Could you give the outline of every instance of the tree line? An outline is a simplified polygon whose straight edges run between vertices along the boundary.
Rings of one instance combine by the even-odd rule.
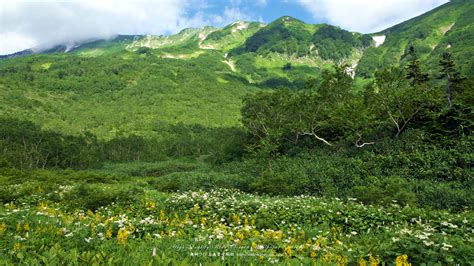
[[[356,87],[346,65],[337,65],[331,70],[323,70],[320,80],[312,79],[307,81],[304,88],[299,90],[280,89],[274,92],[261,92],[256,95],[245,98],[242,110],[242,122],[252,138],[250,149],[267,154],[282,154],[296,147],[307,147],[321,144],[329,146],[350,144],[359,148],[376,144],[378,140],[388,137],[398,137],[409,128],[421,129],[434,138],[454,139],[469,134],[472,127],[472,92],[468,89],[471,85],[460,73],[448,52],[444,54],[439,63],[439,76],[431,77],[422,70],[415,50],[411,47],[409,51],[410,60],[405,67],[391,67],[377,71],[374,79],[361,90]],[[443,83],[433,81],[440,79]]]

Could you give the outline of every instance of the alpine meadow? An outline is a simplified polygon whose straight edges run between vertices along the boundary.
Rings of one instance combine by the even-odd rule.
[[[32,48],[0,57],[0,265],[398,265],[474,265],[474,179],[473,175],[474,39],[474,0],[452,0],[419,16],[375,33],[359,33],[328,24],[311,24],[290,16],[283,16],[267,24],[240,20],[223,27],[187,28],[171,35],[117,35],[39,49]]]

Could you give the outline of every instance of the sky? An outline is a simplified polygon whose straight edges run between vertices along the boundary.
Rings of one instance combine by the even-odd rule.
[[[159,35],[176,33],[185,28],[209,26],[222,27],[237,20],[256,21],[268,23],[282,16],[288,15],[309,23],[328,23],[352,31],[371,33],[379,31],[421,14],[449,1],[450,0],[0,0],[0,56],[31,48],[39,50],[60,44],[71,45],[77,42],[98,38],[108,38],[118,34],[148,34]]]

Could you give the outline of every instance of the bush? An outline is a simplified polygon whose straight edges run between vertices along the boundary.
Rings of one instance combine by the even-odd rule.
[[[106,187],[93,184],[82,183],[66,193],[63,200],[69,208],[83,208],[92,210],[96,210],[100,207],[109,205],[115,203],[127,204],[136,201],[140,199],[140,195],[144,193],[142,189],[135,187]]]
[[[456,182],[448,182],[450,183],[431,181],[423,181],[416,184],[417,195],[420,205],[427,206],[436,209],[450,209],[454,211],[460,211],[466,209],[472,209],[474,206],[474,196],[472,192],[473,191],[471,186],[465,187]]]
[[[174,173],[161,177],[150,182],[153,186],[155,188],[161,191],[183,191],[194,190],[192,191],[201,190],[210,190],[214,188],[229,188],[242,187],[243,180],[237,175],[232,175],[220,173],[210,172],[201,173],[199,172],[185,172],[181,173]]]
[[[417,205],[417,199],[416,194],[412,192],[411,185],[406,179],[398,177],[389,177],[382,179],[374,177],[368,177],[366,185],[355,186],[351,191],[352,196],[364,203],[371,204],[376,204],[374,203],[382,204],[399,203],[403,205]]]

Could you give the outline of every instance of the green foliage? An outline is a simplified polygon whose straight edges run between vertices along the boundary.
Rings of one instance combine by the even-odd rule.
[[[406,66],[406,70],[407,72],[406,77],[410,82],[412,86],[425,84],[429,79],[429,75],[422,72],[420,68],[419,63],[418,57],[413,46],[410,46],[408,55],[410,56],[410,60],[408,65]]]
[[[346,139],[360,140],[362,133],[358,132],[365,127],[362,123],[368,121],[364,112],[354,113],[353,108],[363,103],[362,95],[352,92],[353,81],[346,71],[347,66],[336,66],[334,71],[323,71],[320,83],[307,84],[308,88],[294,92],[287,90],[281,90],[272,93],[262,92],[253,97],[246,98],[242,110],[242,122],[256,142],[258,151],[259,144],[272,145],[276,153],[286,146],[296,146],[301,144],[304,146],[308,139],[313,139],[317,142],[332,146],[331,141]]]
[[[40,203],[8,204],[0,206],[0,248],[3,263],[12,264],[133,264],[160,265],[164,263],[174,265],[203,264],[218,265],[223,263],[240,264],[280,263],[311,264],[358,263],[364,260],[392,262],[404,260],[414,264],[431,263],[450,263],[469,264],[472,260],[472,245],[468,244],[471,234],[473,218],[472,212],[456,213],[423,210],[412,206],[406,207],[393,203],[384,207],[360,204],[355,198],[326,199],[307,196],[288,197],[258,196],[231,190],[221,189],[204,192],[153,193],[151,189],[137,201],[108,204],[94,211],[83,209],[66,209],[64,203],[40,198]],[[81,186],[69,188],[59,188],[58,194],[91,189]],[[85,192],[77,194],[76,200],[83,201],[85,196],[94,196]],[[217,257],[211,255],[218,252],[226,255]]]
[[[310,52],[309,48],[310,44],[311,31],[306,26],[303,22],[289,17],[283,17],[278,19],[269,25],[261,29],[245,41],[242,52],[256,52],[260,54],[267,54],[271,52],[286,54],[294,54],[298,56],[302,56],[306,55]],[[231,53],[236,53],[240,52],[239,50],[235,50]]]
[[[44,131],[32,123],[15,119],[0,118],[0,144],[2,148],[0,156],[9,165],[21,168],[42,168],[49,167],[72,168],[79,168],[81,169],[100,166],[102,158],[96,137],[87,132],[80,136],[66,136],[50,131]]]
[[[406,75],[403,70],[393,67],[390,69],[384,69],[376,73],[376,85],[377,91],[374,95],[381,108],[380,113],[396,130],[396,136],[399,136],[422,111],[427,109],[434,104],[435,92],[424,84],[420,77],[413,78],[411,87],[403,77],[407,77],[414,73]],[[415,75],[424,75],[419,73]]]
[[[201,45],[206,46],[213,49],[220,49],[224,51],[228,51],[237,47],[243,44],[245,40],[254,34],[262,27],[261,23],[255,22],[248,22],[238,21],[220,29],[212,32],[202,41]]]
[[[312,38],[313,43],[317,48],[318,54],[322,59],[327,60],[332,60],[336,62],[343,59],[348,58],[352,55],[354,48],[364,48],[370,46],[372,43],[370,36],[364,35],[355,35],[351,32],[332,26],[328,25],[324,25],[318,29]]]
[[[380,47],[373,47],[365,50],[363,55],[357,67],[357,75],[361,77],[373,77],[377,69],[386,67],[390,65],[398,65],[403,66],[407,63],[404,56],[412,45],[417,52],[420,60],[420,65],[432,76],[437,76],[437,72],[438,58],[445,52],[450,52],[458,63],[463,74],[471,76],[474,75],[471,58],[474,54],[473,48],[471,44],[474,40],[473,29],[472,27],[474,19],[471,15],[474,10],[474,6],[472,1],[451,1],[422,15],[397,25],[378,33],[372,35],[377,36],[386,35],[386,41]]]
[[[31,121],[46,128],[72,135],[77,135],[88,130],[101,139],[111,139],[122,134],[159,137],[161,133],[153,130],[157,122],[174,125],[180,122],[186,125],[198,124],[209,128],[239,126],[241,97],[255,90],[240,76],[229,71],[228,66],[221,62],[221,55],[212,53],[189,59],[162,59],[155,56],[141,57],[133,53],[121,52],[120,54],[91,58],[84,58],[73,55],[40,55],[27,58],[18,58],[0,61],[0,85],[2,97],[0,99],[0,115]],[[43,68],[43,64],[51,64],[48,69]]]
[[[363,202],[369,204],[391,203],[396,202],[405,205],[410,205],[412,206],[417,204],[417,198],[411,187],[410,182],[403,178],[397,177],[389,177],[381,180],[375,177],[367,177],[367,183],[363,185],[354,186],[351,193],[354,197]]]
[[[450,53],[446,52],[441,59],[439,64],[441,67],[441,74],[440,78],[445,78],[447,81],[447,88],[446,90],[447,100],[450,108],[452,105],[453,95],[457,94],[462,87],[462,83],[466,78],[461,76],[461,73],[457,70],[454,62],[452,58]]]

